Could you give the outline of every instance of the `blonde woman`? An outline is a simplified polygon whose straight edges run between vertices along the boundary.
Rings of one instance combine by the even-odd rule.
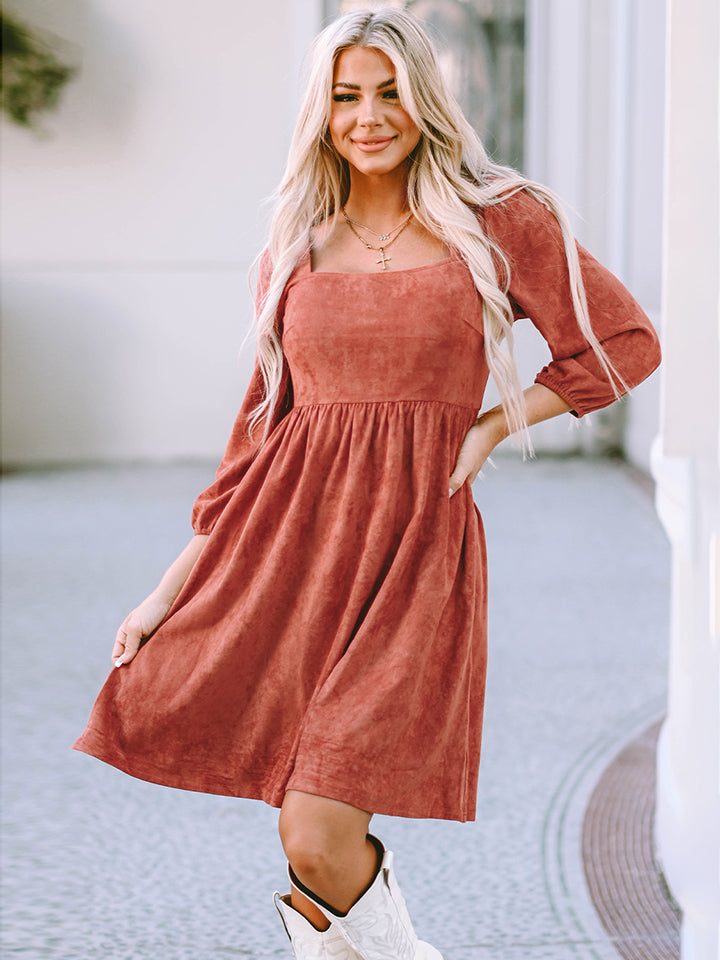
[[[579,416],[608,404],[651,372],[659,362],[658,341],[646,316],[618,281],[576,244],[554,195],[514,171],[493,164],[447,90],[427,36],[414,18],[395,10],[345,15],[322,32],[315,44],[308,84],[260,271],[257,298],[257,361],[254,375],[214,483],[198,498],[193,512],[194,538],[152,593],[122,623],[112,653],[115,664],[77,746],[137,777],[184,789],[264,800],[280,809],[279,831],[290,866],[291,893],[275,900],[298,959],[438,960],[439,950],[418,940],[397,885],[390,852],[368,831],[373,813],[466,821],[474,818],[486,659],[486,579],[482,528],[470,486],[493,448],[509,434],[568,411]],[[512,323],[528,316],[549,343],[553,360],[523,392],[512,360]],[[479,414],[489,373],[499,387],[503,404]]]

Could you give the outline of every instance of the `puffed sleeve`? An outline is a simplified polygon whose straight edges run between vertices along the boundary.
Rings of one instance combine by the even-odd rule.
[[[192,526],[195,534],[209,534],[258,452],[264,430],[264,423],[256,425],[251,439],[248,433],[248,423],[251,413],[264,396],[264,384],[257,359],[248,389],[235,422],[223,457],[217,470],[214,482],[196,498],[192,511]],[[293,406],[292,387],[287,366],[285,363],[280,389],[280,393],[273,417],[271,429],[275,429]],[[266,290],[271,272],[270,256],[265,251],[260,259],[256,299],[256,310]],[[281,331],[282,300],[281,299],[277,323]]]
[[[555,217],[544,205],[523,190],[500,203],[484,210],[486,229],[506,256],[510,269],[509,293],[517,317],[528,317],[548,343],[553,360],[536,376],[535,382],[543,384],[559,395],[571,406],[573,414],[579,417],[608,405],[617,397],[593,350],[587,343],[576,320],[571,297],[569,274],[560,227]],[[659,339],[650,321],[637,302],[616,277],[578,244],[578,251],[591,325],[606,354],[629,388],[636,386],[650,375],[660,363]]]

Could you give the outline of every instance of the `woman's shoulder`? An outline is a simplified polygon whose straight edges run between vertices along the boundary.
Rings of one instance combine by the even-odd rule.
[[[270,251],[270,245],[268,244],[261,250],[253,264],[251,272],[257,267],[257,277],[255,286],[256,298],[264,296],[270,285],[276,265]],[[310,249],[308,245],[298,258],[291,272],[291,276],[288,281],[293,278],[309,258],[309,253]]]
[[[321,249],[324,245],[332,236],[336,227],[338,218],[338,214],[331,214],[329,217],[313,225],[310,229],[310,248],[314,250]]]
[[[531,184],[504,183],[500,181],[489,181],[481,201],[476,206],[477,216],[493,222],[526,222],[530,224],[538,223],[542,224],[556,219],[547,205],[534,190]]]
[[[478,204],[476,214],[490,236],[502,249],[518,247],[536,247],[550,243],[556,246],[563,246],[562,232],[559,221],[550,208],[528,185],[504,187],[499,183],[484,203]]]

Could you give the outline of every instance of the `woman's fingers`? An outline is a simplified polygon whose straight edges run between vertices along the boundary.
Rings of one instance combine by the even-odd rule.
[[[450,496],[457,492],[466,480],[471,476],[474,466],[473,458],[467,449],[464,444],[455,467],[449,479],[449,492]]]
[[[112,655],[113,662],[116,667],[120,667],[125,664],[129,663],[135,656],[139,648],[142,638],[141,631],[130,622],[127,621],[119,628],[113,648]]]
[[[468,478],[472,484],[480,473],[483,466],[489,459],[497,441],[490,428],[485,423],[476,421],[465,436],[459,452],[457,462],[449,480],[449,495],[452,497]]]
[[[475,477],[470,470],[458,463],[454,471],[449,480],[449,496],[451,497],[461,488],[465,481],[469,479],[471,483],[474,481]]]
[[[449,495],[452,497],[468,478],[472,480],[482,466],[477,464],[478,457],[477,444],[471,428],[465,438],[461,447],[455,467],[449,479]]]
[[[111,655],[114,665],[118,665],[118,659],[123,656],[125,651],[126,631],[127,618],[120,627],[117,632]]]
[[[172,598],[160,596],[153,593],[127,616],[121,625],[116,635],[112,653],[112,658],[116,668],[128,663],[135,657],[142,642],[152,635],[154,631],[164,619],[172,603]]]
[[[460,488],[469,474],[461,472],[456,465],[456,468],[449,480],[449,496],[452,497]]]

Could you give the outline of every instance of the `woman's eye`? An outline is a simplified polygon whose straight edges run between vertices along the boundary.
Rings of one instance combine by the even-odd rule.
[[[333,94],[333,101],[338,103],[345,102],[353,102],[358,99],[357,95],[351,93]],[[399,97],[397,90],[388,90],[382,92],[383,99],[387,99],[397,101]]]

